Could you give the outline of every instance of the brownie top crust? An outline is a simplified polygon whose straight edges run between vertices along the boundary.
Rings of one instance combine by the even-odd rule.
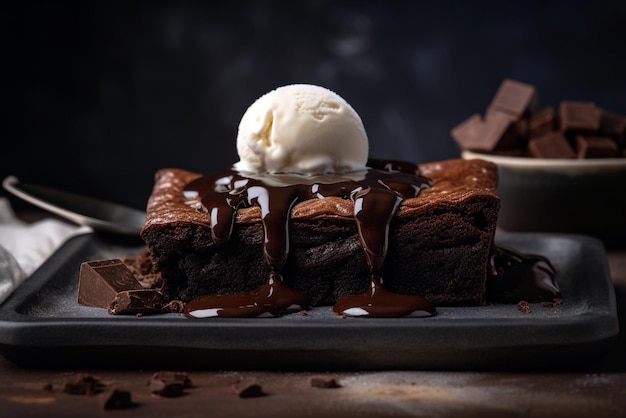
[[[420,174],[431,180],[431,187],[422,190],[417,197],[405,199],[395,216],[400,217],[411,216],[433,205],[456,205],[460,202],[478,196],[488,197],[498,200],[497,189],[497,168],[495,164],[482,160],[474,160],[452,159],[443,161],[426,163],[419,166]],[[200,210],[197,199],[186,197],[184,193],[185,186],[203,175],[178,168],[163,168],[156,172],[154,188],[147,205],[147,215],[142,234],[153,227],[166,224],[183,223],[192,223],[211,228],[210,215]],[[321,199],[311,199],[296,203],[291,212],[291,220],[319,219],[323,218],[352,221],[354,213],[354,204],[352,200],[338,197],[328,197]],[[261,221],[261,213],[257,205],[237,210],[237,223],[253,223]]]

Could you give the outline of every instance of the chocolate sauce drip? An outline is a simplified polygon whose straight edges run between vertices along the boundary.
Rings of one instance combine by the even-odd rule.
[[[253,317],[268,314],[275,316],[291,311],[302,309],[307,303],[307,299],[304,294],[285,285],[281,276],[276,273],[270,273],[268,280],[261,288],[250,292],[240,292],[227,294],[207,295],[196,298],[187,303],[185,309],[185,315],[189,317],[201,318],[216,317]]]
[[[332,196],[350,199],[354,202],[354,215],[359,236],[371,274],[369,291],[361,295],[350,296],[340,299],[334,307],[335,312],[346,315],[361,316],[405,316],[416,312],[434,314],[435,310],[430,302],[417,296],[397,295],[386,290],[383,284],[382,271],[386,257],[390,222],[403,200],[417,196],[422,189],[429,187],[429,180],[419,174],[417,166],[408,162],[369,160],[369,169],[356,173],[316,176],[312,177],[276,174],[268,175],[247,175],[231,169],[214,176],[204,176],[185,186],[185,193],[197,193],[203,207],[210,214],[213,240],[218,246],[229,241],[234,225],[236,212],[239,208],[255,206],[260,207],[264,237],[262,248],[264,260],[270,269],[267,283],[261,288],[253,292],[203,296],[190,301],[185,308],[185,315],[192,317],[223,316],[258,316],[266,313],[278,315],[294,307],[307,308],[305,294],[289,288],[283,282],[282,272],[289,253],[289,220],[292,208],[298,202],[310,199],[319,199]]]
[[[373,276],[370,282],[370,287],[368,291],[362,294],[354,295],[344,297],[337,301],[333,308],[334,312],[342,315],[364,317],[386,317],[423,316],[431,316],[435,313],[435,309],[429,301],[421,297],[409,295],[401,295],[390,292],[382,285],[382,278],[377,276]]]
[[[490,302],[515,303],[522,301],[551,301],[562,296],[555,280],[556,270],[548,259],[539,255],[523,254],[512,249],[499,246],[495,246],[490,259],[487,283],[486,299]]]

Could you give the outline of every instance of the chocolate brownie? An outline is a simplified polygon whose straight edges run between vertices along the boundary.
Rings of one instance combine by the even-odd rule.
[[[488,267],[500,204],[497,192],[497,167],[487,161],[455,159],[419,165],[419,173],[430,183],[419,190],[415,197],[404,197],[400,202],[388,224],[386,252],[381,268],[385,288],[394,293],[420,296],[437,305],[452,304],[484,304]],[[199,198],[188,193],[189,184],[204,177],[200,174],[173,168],[159,170],[155,176],[155,185],[148,202],[146,222],[141,235],[164,282],[165,300],[177,299],[187,302],[204,295],[252,291],[264,285],[273,268],[267,261],[262,210],[256,205],[240,206],[233,212],[234,220],[226,240],[220,240],[217,231],[212,231],[211,214],[201,203]],[[373,258],[364,249],[362,233],[355,221],[355,200],[343,195],[319,198],[301,199],[291,207],[288,225],[288,251],[281,273],[286,285],[305,294],[311,306],[334,304],[342,297],[364,293],[371,284]]]

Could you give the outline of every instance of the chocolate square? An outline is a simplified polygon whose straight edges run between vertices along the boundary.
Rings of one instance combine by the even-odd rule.
[[[530,155],[536,158],[572,158],[576,157],[576,154],[563,134],[559,132],[552,132],[542,136],[531,139],[528,145],[528,150]]]
[[[514,80],[509,79],[505,79],[501,84],[492,100],[487,110],[487,115],[496,112],[501,112],[509,114],[516,118],[520,118],[529,115],[538,101],[538,97],[534,86]]]
[[[561,101],[559,111],[561,130],[567,133],[590,133],[598,130],[600,125],[600,111],[593,102],[569,101]]]
[[[82,263],[80,267],[78,294],[78,303],[85,306],[108,308],[110,304],[119,292],[126,290],[139,290],[143,289],[140,283],[126,265],[119,259],[109,259],[86,262]]]
[[[475,144],[473,150],[477,151],[490,152],[508,150],[513,149],[518,147],[519,143],[518,127],[515,120],[509,115],[500,112],[496,112],[488,115],[486,119]]]
[[[553,107],[548,107],[535,114],[531,116],[528,123],[529,125],[529,137],[532,138],[544,135],[554,130],[555,126],[555,115]]]
[[[451,135],[461,149],[471,149],[476,144],[478,136],[483,128],[484,123],[480,114],[474,114],[451,130]]]
[[[626,142],[626,116],[621,115],[616,113],[607,111],[603,109],[600,112],[600,124],[599,129],[602,134],[606,135],[611,136],[619,142]]]
[[[578,158],[612,158],[619,157],[619,149],[616,143],[612,138],[604,136],[594,136],[576,135],[576,149]]]

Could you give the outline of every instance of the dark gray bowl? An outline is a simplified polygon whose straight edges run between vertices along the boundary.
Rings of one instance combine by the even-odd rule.
[[[466,159],[478,158],[493,162],[498,165],[499,179],[498,190],[502,204],[498,225],[503,231],[572,233],[592,235],[600,238],[608,244],[626,245],[626,158],[574,160],[564,159],[539,159],[519,157],[506,157],[474,153],[465,151],[462,156]]]

